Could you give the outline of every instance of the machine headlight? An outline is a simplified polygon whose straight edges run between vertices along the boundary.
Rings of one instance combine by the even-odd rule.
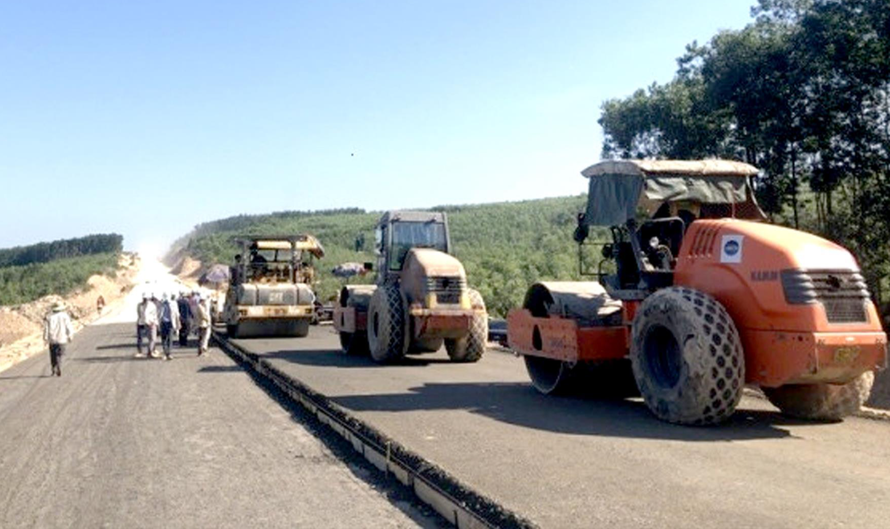
[[[468,310],[473,308],[471,302],[469,295],[465,290],[460,296],[460,305],[462,309]]]

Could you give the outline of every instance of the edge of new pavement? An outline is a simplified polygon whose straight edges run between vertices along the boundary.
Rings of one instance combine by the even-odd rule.
[[[535,528],[536,524],[493,500],[481,492],[465,484],[442,468],[401,444],[366,422],[362,421],[299,380],[277,369],[259,355],[228,341],[225,335],[214,331],[214,339],[219,347],[239,364],[281,390],[284,397],[301,406],[313,417],[345,440],[370,463],[385,475],[391,475],[414,493],[419,500],[429,506],[458,528]]]

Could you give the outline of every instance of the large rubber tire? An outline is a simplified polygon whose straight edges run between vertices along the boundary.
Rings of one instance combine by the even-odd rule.
[[[869,398],[874,381],[874,373],[870,371],[845,384],[812,384],[786,385],[775,388],[761,388],[768,399],[784,414],[791,417],[814,420],[837,421],[858,411]]]
[[[453,362],[468,363],[480,360],[485,351],[488,337],[488,319],[486,310],[481,311],[477,309],[474,314],[469,332],[466,336],[456,339],[446,339],[445,344],[448,355]],[[471,306],[475,308],[480,307],[485,308],[484,300],[479,292],[468,288],[468,294]]]
[[[237,324],[227,324],[226,326],[227,332],[227,336],[230,338],[237,338],[239,335],[239,325]]]
[[[367,331],[369,350],[372,357],[376,362],[383,363],[395,362],[403,358],[408,349],[407,328],[407,321],[405,315],[405,303],[400,291],[395,285],[387,285],[377,289],[371,298],[368,315]]]
[[[352,333],[340,332],[339,337],[342,350],[345,354],[353,356],[362,356],[368,354],[368,340],[366,334],[362,332]]]
[[[298,337],[304,337],[308,336],[311,322],[310,319],[300,319],[292,324],[293,332],[293,336]]]
[[[658,418],[672,423],[696,425],[720,423],[732,415],[741,398],[745,375],[744,355],[738,332],[731,318],[723,306],[709,295],[688,288],[670,287],[654,293],[643,302],[633,324],[630,357],[637,386],[647,405]]]
[[[545,395],[557,395],[566,394],[574,388],[573,371],[567,363],[559,360],[528,355],[524,356],[525,365],[532,383],[536,390]]]

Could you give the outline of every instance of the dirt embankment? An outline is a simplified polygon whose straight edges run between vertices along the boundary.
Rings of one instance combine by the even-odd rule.
[[[198,279],[205,272],[204,267],[202,262],[191,257],[182,248],[167,255],[163,260],[164,264],[170,267],[170,273],[185,281],[196,283]]]
[[[89,278],[88,286],[67,296],[50,295],[22,305],[0,307],[0,371],[28,357],[44,348],[42,334],[44,318],[54,303],[61,300],[65,303],[77,331],[100,316],[97,310],[97,299],[101,295],[107,304],[102,314],[114,309],[132,287],[141,265],[140,259],[130,254],[121,255],[120,266],[114,278],[98,274]]]

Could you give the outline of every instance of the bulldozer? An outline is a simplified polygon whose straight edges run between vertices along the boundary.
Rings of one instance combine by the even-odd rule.
[[[468,288],[464,267],[452,254],[446,213],[392,210],[382,216],[376,227],[377,270],[375,285],[348,285],[342,288],[334,310],[333,323],[339,335],[343,351],[348,354],[369,354],[378,363],[398,362],[408,354],[438,351],[444,345],[451,360],[455,362],[477,362],[484,354],[488,332],[488,320],[484,301],[478,291]],[[373,262],[364,265],[369,270],[374,268]]]
[[[623,161],[604,161],[581,171],[589,180],[588,206],[579,215],[574,237],[579,244],[579,267],[592,281],[534,283],[527,291],[522,307],[508,313],[508,344],[524,360],[534,388],[547,395],[579,389],[617,396],[641,395],[649,410],[660,419],[677,424],[698,425],[721,423],[734,413],[745,385],[758,387],[783,414],[799,418],[834,421],[856,412],[869,396],[875,371],[887,367],[887,338],[855,257],[842,247],[815,235],[769,223],[755,200],[751,180],[759,171],[749,164],[722,160],[692,161]],[[598,243],[590,240],[592,231],[603,235]]]
[[[226,297],[221,319],[225,323],[229,337],[289,336],[305,337],[315,313],[315,294],[313,288],[315,280],[314,260],[324,257],[324,249],[317,239],[310,235],[277,237],[254,237],[236,240],[241,250],[235,257],[235,262],[230,268],[230,285]]]

